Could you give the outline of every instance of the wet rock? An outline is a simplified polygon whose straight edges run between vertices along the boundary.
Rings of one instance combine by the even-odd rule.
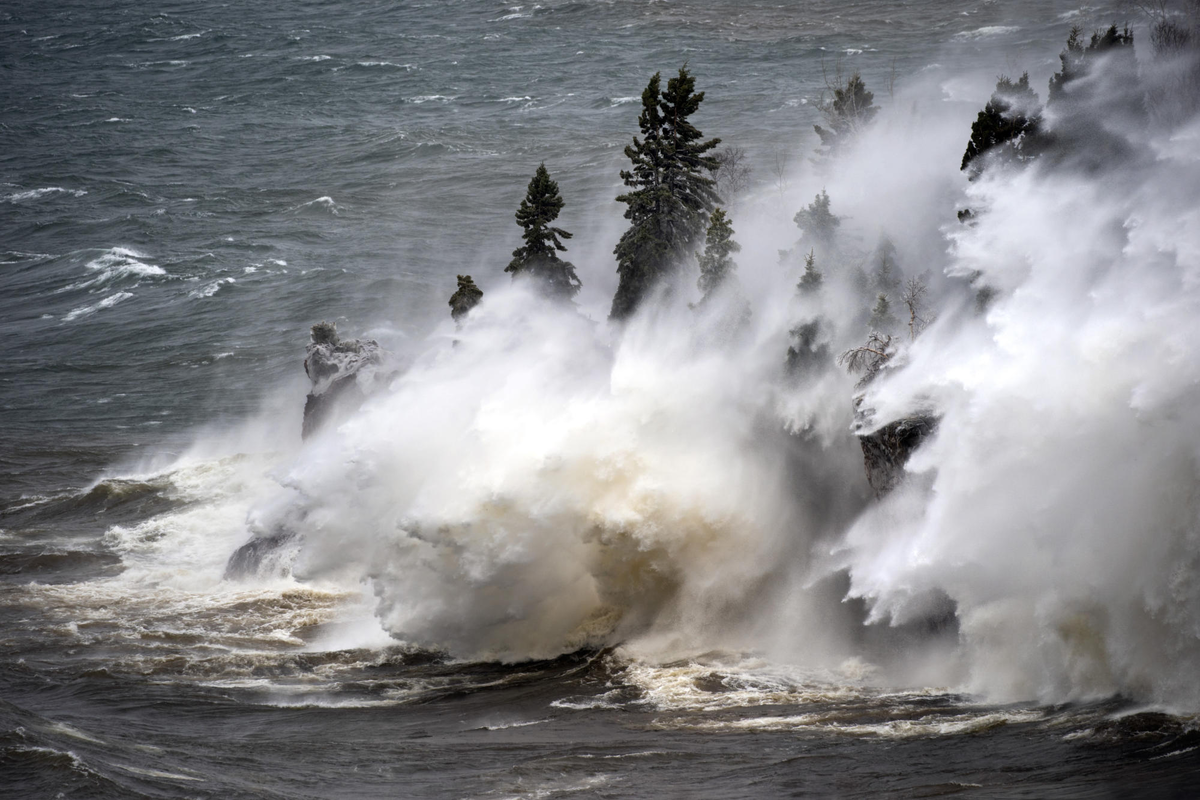
[[[884,425],[871,433],[859,436],[867,479],[877,498],[889,493],[904,478],[904,467],[910,456],[937,428],[939,419],[933,415],[922,414],[903,418]]]
[[[340,340],[334,324],[323,322],[313,326],[304,364],[305,370],[313,385],[306,399],[303,420],[302,437],[307,438],[333,416],[336,410],[357,408],[363,402],[379,378],[384,359],[384,352],[376,340],[368,339]]]
[[[271,574],[286,575],[290,567],[290,558],[295,548],[286,545],[299,543],[295,533],[285,529],[277,529],[270,534],[255,537],[234,552],[227,563],[224,580],[237,580]]]

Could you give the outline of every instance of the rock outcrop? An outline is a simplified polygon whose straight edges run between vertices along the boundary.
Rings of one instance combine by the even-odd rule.
[[[324,322],[313,325],[304,363],[305,370],[313,385],[306,399],[304,411],[302,435],[305,439],[320,428],[334,413],[335,409],[351,409],[361,404],[377,378],[383,362],[384,353],[377,341],[370,339],[340,340],[334,324]]]
[[[912,453],[937,429],[939,418],[928,414],[919,414],[894,421],[879,428],[871,433],[859,435],[867,479],[877,498],[889,493],[903,478],[905,465]]]

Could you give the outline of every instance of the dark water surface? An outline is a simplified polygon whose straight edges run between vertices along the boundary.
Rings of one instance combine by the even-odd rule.
[[[247,454],[161,470],[201,436],[259,413],[298,435],[305,331],[317,319],[333,319],[402,353],[442,320],[457,272],[497,286],[518,233],[510,217],[536,164],[545,160],[563,188],[585,309],[602,311],[616,283],[610,255],[620,220],[617,177],[647,76],[688,63],[706,92],[702,128],[746,148],[766,185],[772,156],[810,152],[825,68],[859,69],[882,101],[889,81],[948,80],[960,71],[1049,73],[1071,20],[1108,23],[1105,11],[1058,2],[570,2],[315,2],[238,4],[57,1],[0,5],[0,387],[0,794],[6,797],[301,798],[362,797],[766,797],[785,796],[1188,797],[1200,792],[1200,738],[1186,721],[1114,700],[1071,706],[994,706],[942,690],[895,691],[767,666],[730,653],[652,667],[607,650],[515,665],[464,663],[400,645],[339,648],[339,635],[362,622],[353,594],[323,586],[195,588],[185,584],[190,563],[219,564],[240,541],[205,538],[224,523],[207,501],[240,491]],[[140,593],[169,572],[183,582]]]

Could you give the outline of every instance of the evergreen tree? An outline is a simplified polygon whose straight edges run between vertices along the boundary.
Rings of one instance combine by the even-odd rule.
[[[876,303],[872,310],[869,324],[870,330],[885,333],[892,331],[898,322],[891,313],[890,302],[886,294],[880,293],[877,297]]]
[[[733,229],[724,209],[717,208],[712,213],[706,235],[706,245],[703,254],[699,254],[700,277],[697,281],[705,301],[721,285],[736,266],[731,256],[742,249],[740,245],[732,239]]]
[[[813,294],[819,290],[823,281],[823,274],[817,269],[815,261],[815,250],[810,250],[810,253],[805,256],[805,270],[800,280],[797,288],[801,294]]]
[[[823,367],[830,361],[830,352],[829,345],[821,340],[822,331],[820,320],[813,320],[795,327],[789,331],[791,342],[787,351],[785,364],[789,374],[798,375]]]
[[[642,93],[642,112],[638,120],[642,136],[624,149],[633,166],[620,174],[629,191],[616,199],[628,205],[624,215],[631,223],[614,250],[618,263],[619,287],[614,297],[610,317],[619,320],[631,315],[654,284],[675,270],[681,261],[694,251],[705,231],[708,217],[720,200],[711,175],[719,166],[716,158],[706,154],[720,142],[719,138],[703,141],[701,132],[688,121],[704,99],[704,92],[694,92],[694,79],[684,67],[667,84],[666,92],[661,91],[661,77],[656,72]]]
[[[470,275],[457,275],[457,291],[452,295],[449,301],[452,318],[459,323],[463,317],[481,301],[483,293],[476,285]]]
[[[1086,47],[1080,39],[1080,30],[1077,26],[1071,29],[1065,49],[1060,55],[1061,68],[1059,72],[1052,76],[1049,83],[1048,103],[1054,103],[1064,99],[1064,92],[1069,84],[1087,75],[1094,57],[1110,52],[1117,51],[1133,56],[1133,33],[1127,26],[1122,32],[1115,24],[1103,33],[1095,31]]]
[[[830,199],[824,188],[808,207],[797,212],[794,216],[794,222],[801,231],[813,237],[822,244],[827,244],[831,243],[840,224],[840,218],[833,214],[830,209]]]
[[[895,259],[896,249],[894,245],[887,236],[883,234],[876,249],[876,267],[872,279],[873,287],[882,294],[892,295],[899,289],[902,278]]]
[[[1005,144],[1014,155],[1022,150],[1029,151],[1028,138],[1036,136],[1041,131],[1041,113],[1038,96],[1030,86],[1027,71],[1015,83],[1005,75],[999,78],[994,92],[972,126],[971,136],[962,160],[961,169],[965,170],[972,166],[972,177],[977,176],[982,169],[981,162],[975,161],[985,153]]]
[[[558,251],[567,251],[561,240],[571,238],[572,234],[550,224],[556,219],[564,204],[557,183],[551,179],[543,163],[537,169],[527,188],[527,192],[515,215],[517,224],[523,228],[523,246],[513,251],[513,258],[505,270],[513,274],[514,279],[519,275],[528,275],[538,280],[550,294],[567,299],[573,297],[581,286],[573,265],[558,258]]]
[[[813,125],[822,143],[821,152],[827,155],[835,152],[874,119],[880,109],[873,105],[873,93],[867,90],[859,74],[855,72],[848,80],[845,86],[834,87],[832,99],[822,103],[820,108],[830,128]]]

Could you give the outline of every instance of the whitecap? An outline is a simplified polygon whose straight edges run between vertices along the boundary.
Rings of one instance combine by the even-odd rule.
[[[90,315],[100,310],[112,307],[134,296],[133,293],[122,291],[109,296],[94,304],[75,308],[63,317],[63,321],[69,322],[84,316]]]
[[[141,279],[166,275],[166,271],[162,267],[142,261],[146,256],[132,249],[121,247],[113,247],[87,263],[86,267],[89,271],[99,273],[93,278],[67,287],[58,291],[65,291],[86,288],[125,278]]]
[[[338,215],[342,207],[335,203],[332,197],[328,196],[322,196],[310,201],[299,205],[291,209],[292,212],[298,212],[303,209],[313,207],[323,209],[334,215]]]
[[[234,283],[235,279],[231,277],[227,277],[213,281],[200,288],[188,293],[189,297],[198,299],[210,297],[217,293],[223,285]]]
[[[49,196],[60,194],[67,194],[77,197],[81,197],[87,194],[87,190],[75,189],[68,189],[60,187],[47,187],[36,189],[18,192],[9,195],[4,198],[5,202],[15,203],[30,200],[37,200]]]
[[[1018,31],[1021,28],[1014,26],[986,26],[970,31],[966,31],[955,34],[954,38],[960,40],[989,38],[1004,35]]]

